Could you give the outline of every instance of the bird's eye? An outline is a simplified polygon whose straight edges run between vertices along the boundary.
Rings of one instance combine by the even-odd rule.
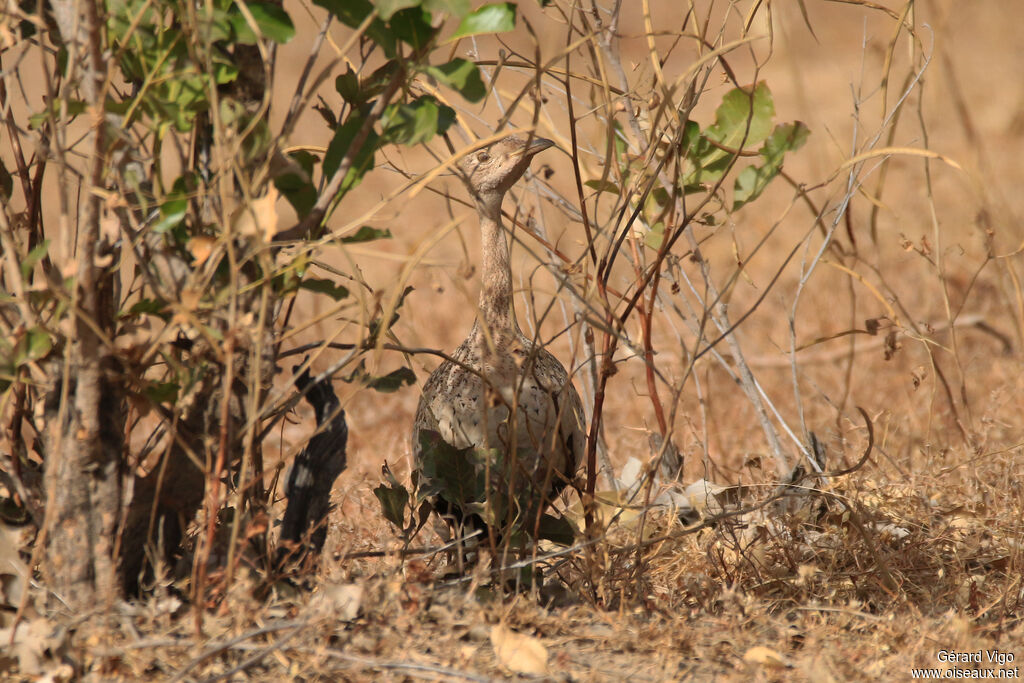
[[[490,160],[490,156],[486,151],[482,151],[477,154],[477,159],[479,163],[485,163]]]

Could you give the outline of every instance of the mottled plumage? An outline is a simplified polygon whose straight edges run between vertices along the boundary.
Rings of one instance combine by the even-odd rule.
[[[513,490],[521,501],[525,491],[529,507],[515,512],[528,525],[574,477],[584,450],[583,413],[580,399],[562,364],[550,352],[528,339],[519,328],[514,311],[512,281],[507,242],[501,222],[501,202],[506,192],[524,173],[534,155],[552,145],[550,141],[509,136],[465,157],[458,164],[479,209],[482,238],[482,283],[478,315],[468,336],[451,356],[436,369],[425,384],[416,414],[413,439],[415,465],[423,481],[422,432],[436,432],[446,443],[458,449],[473,447],[498,450],[512,466],[502,469],[493,462],[476,468],[492,467],[490,484],[505,491]],[[457,523],[466,518],[476,527],[483,520],[435,497],[434,507]]]

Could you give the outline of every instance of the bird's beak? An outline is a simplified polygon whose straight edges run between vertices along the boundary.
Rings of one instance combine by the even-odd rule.
[[[540,137],[534,137],[531,141],[529,145],[522,150],[521,155],[525,157],[531,157],[536,154],[551,147],[555,146],[554,142],[548,139]]]

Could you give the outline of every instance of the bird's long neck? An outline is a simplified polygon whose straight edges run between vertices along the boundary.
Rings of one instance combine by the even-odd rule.
[[[501,219],[501,196],[478,200],[482,247],[482,286],[479,299],[479,313],[481,321],[485,324],[492,335],[503,337],[503,333],[515,334],[518,330],[513,301],[513,287],[508,245]]]

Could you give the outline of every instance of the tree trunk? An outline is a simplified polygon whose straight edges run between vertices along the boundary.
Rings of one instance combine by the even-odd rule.
[[[66,350],[70,363],[52,376],[59,378],[47,401],[47,450],[45,466],[46,514],[43,533],[46,539],[42,570],[51,591],[72,612],[111,602],[118,593],[114,548],[121,501],[121,459],[124,435],[124,412],[116,360],[102,340],[114,331],[114,275],[100,265],[100,258],[115,256],[100,240],[101,201],[95,190],[103,189],[107,165],[107,140],[103,111],[106,68],[102,53],[100,8],[95,0],[59,0],[53,3],[54,14],[71,63],[82,65],[76,79],[80,92],[93,114],[90,167],[81,187],[82,204],[77,220],[77,277],[73,299],[73,335]],[[62,179],[70,187],[71,177]]]

